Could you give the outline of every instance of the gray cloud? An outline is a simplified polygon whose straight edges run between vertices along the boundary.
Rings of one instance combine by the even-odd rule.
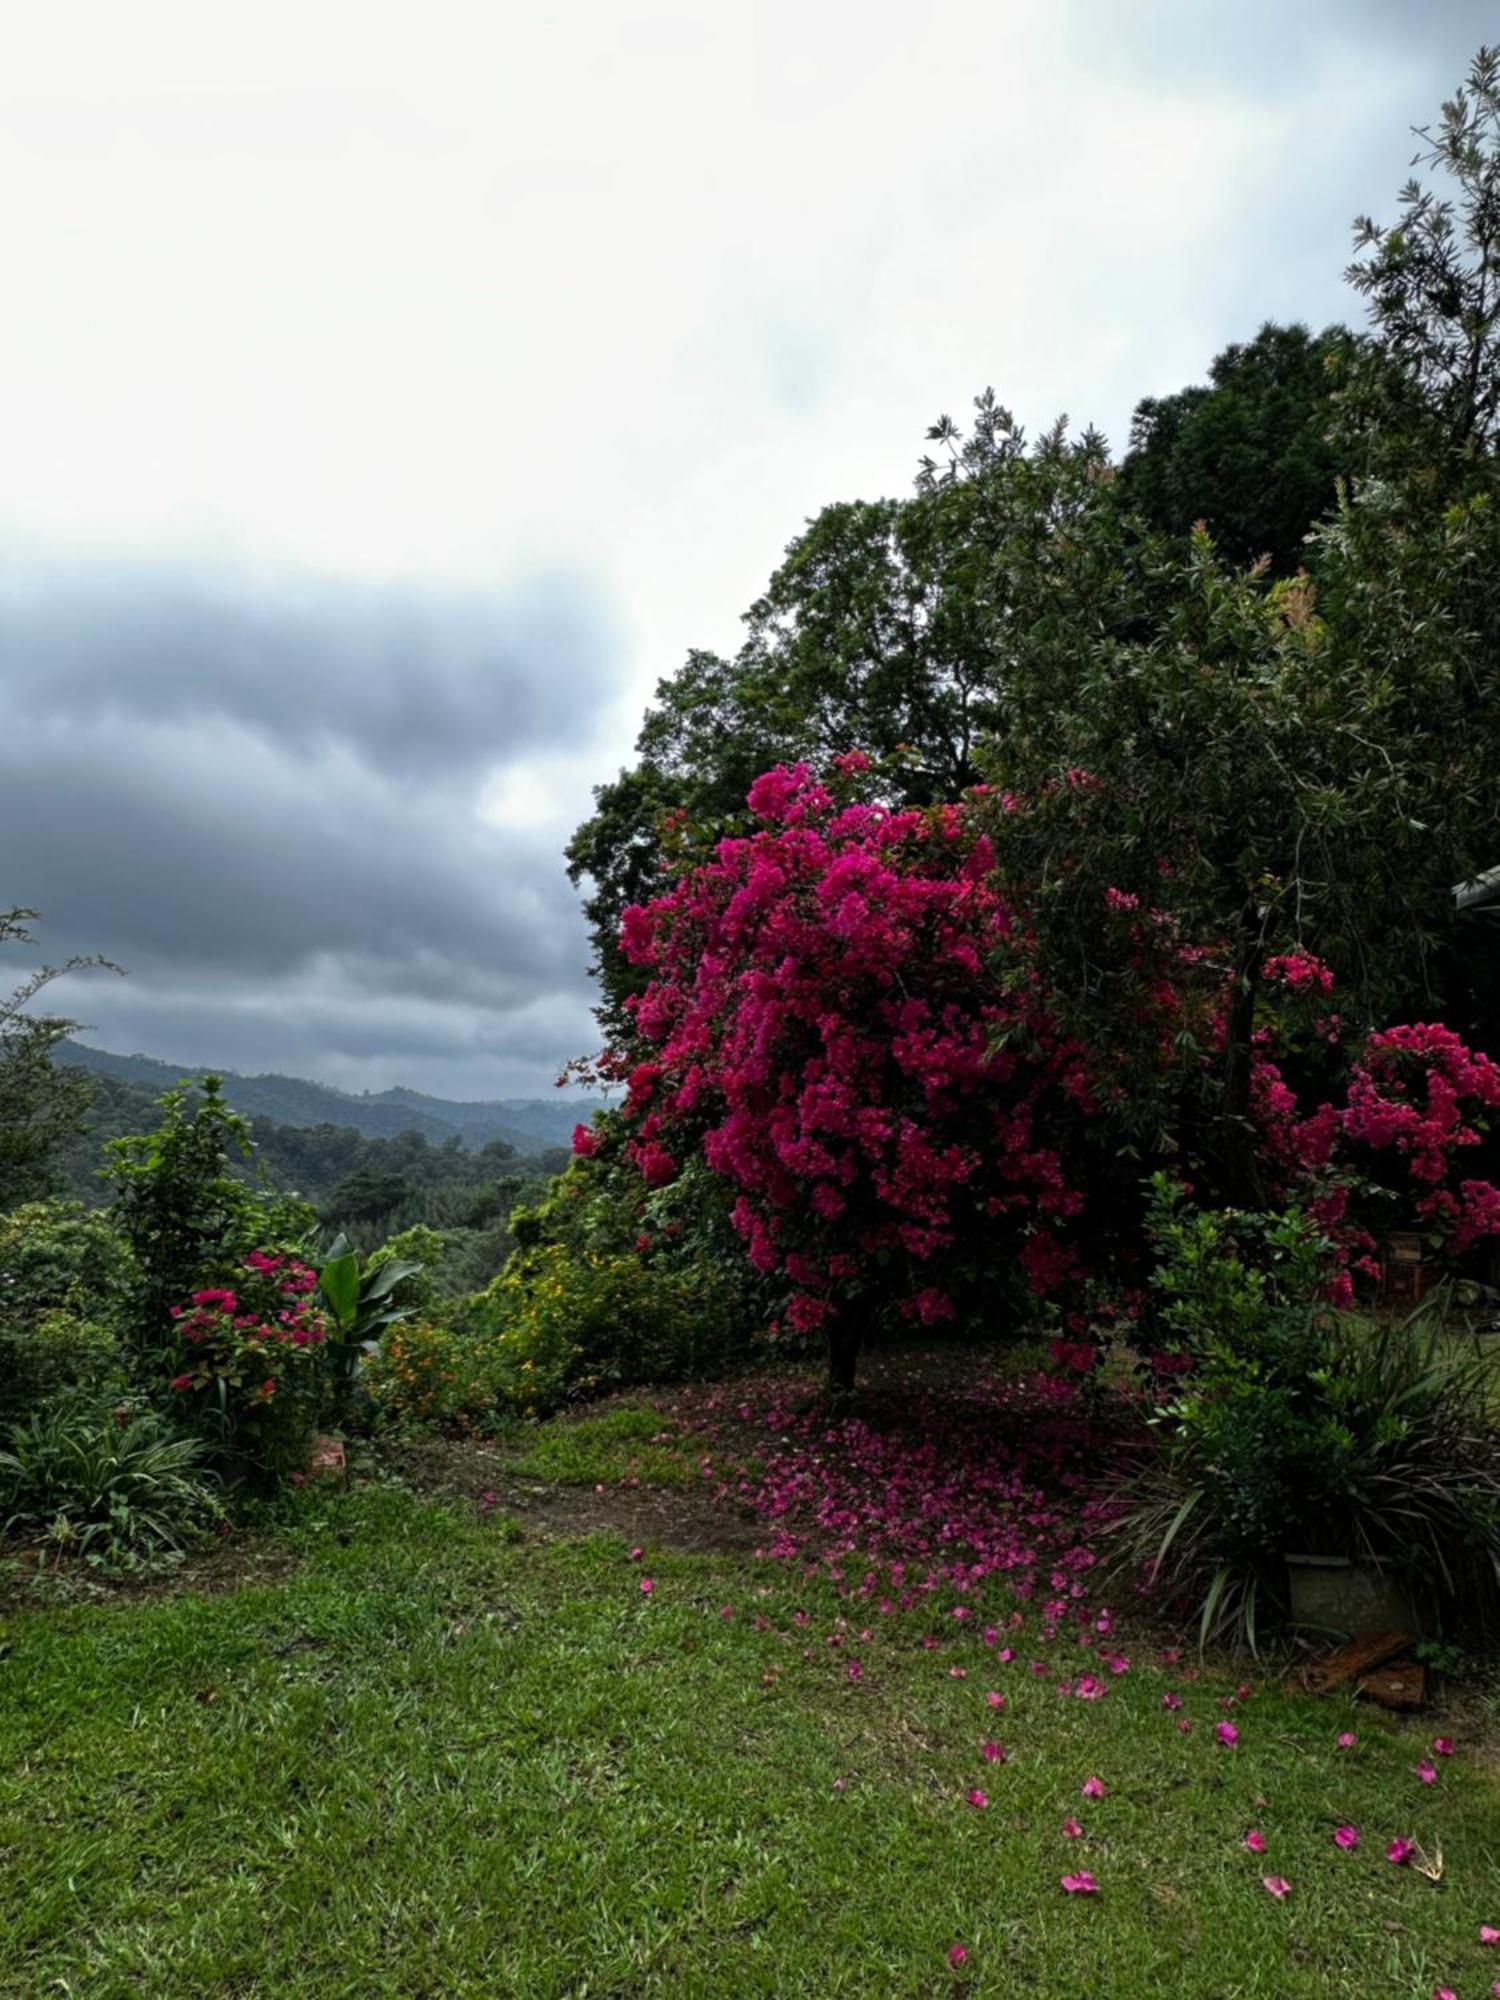
[[[41,908],[48,957],[102,951],[130,971],[127,983],[71,980],[60,990],[67,1008],[95,1024],[100,1040],[186,1061],[298,1070],[355,1086],[400,1081],[483,1096],[537,1089],[590,1040],[586,938],[553,823],[535,831],[487,824],[479,810],[486,782],[580,750],[606,707],[611,640],[603,610],[575,585],[539,584],[498,603],[166,571],[92,573],[54,569],[11,575],[0,592],[0,850],[7,862],[0,898]]]
[[[0,665],[11,700],[23,716],[99,715],[174,724],[233,720],[286,755],[313,757],[342,746],[381,772],[418,777],[510,760],[537,744],[554,741],[607,691],[609,655],[599,606],[582,580],[538,577],[502,600],[306,579],[262,579],[178,568],[106,568],[84,571],[15,566],[0,573]]]

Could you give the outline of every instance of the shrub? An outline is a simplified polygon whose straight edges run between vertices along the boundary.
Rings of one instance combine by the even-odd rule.
[[[122,1394],[127,1386],[120,1346],[112,1329],[56,1308],[24,1324],[0,1325],[0,1431],[31,1413],[42,1410],[59,1398],[81,1390]]]
[[[289,1243],[305,1231],[312,1214],[296,1197],[276,1196],[249,1186],[229,1173],[230,1154],[253,1151],[248,1122],[225,1104],[217,1077],[203,1077],[195,1103],[186,1084],[165,1092],[159,1101],[164,1117],[154,1132],[110,1141],[108,1174],[115,1186],[113,1220],[135,1255],[136,1274],[130,1297],[129,1340],[148,1364],[166,1359],[174,1345],[170,1310],[197,1290],[216,1283],[244,1254],[261,1245]]]
[[[113,1325],[118,1319],[135,1269],[129,1247],[105,1216],[73,1202],[52,1200],[29,1203],[0,1215],[0,1325],[28,1325],[45,1313],[63,1309],[87,1320]]]
[[[0,1451],[0,1516],[5,1528],[44,1534],[59,1555],[74,1554],[102,1567],[128,1569],[181,1548],[210,1529],[223,1515],[203,1465],[201,1442],[175,1434],[159,1412],[116,1410],[75,1399],[39,1413],[13,1431],[8,1450]]]
[[[481,1330],[462,1331],[449,1324],[412,1319],[387,1328],[367,1366],[365,1380],[379,1422],[393,1428],[419,1426],[476,1435],[493,1430],[499,1410],[508,1402],[508,1370],[495,1333]]]
[[[0,1217],[0,1426],[14,1422],[60,1394],[77,1388],[123,1389],[124,1379],[116,1329],[133,1268],[128,1250],[103,1217],[76,1204],[50,1201],[27,1204]]]
[[[1154,1418],[1155,1448],[1132,1478],[1119,1531],[1125,1559],[1175,1596],[1196,1600],[1202,1638],[1242,1633],[1255,1645],[1258,1627],[1285,1609],[1285,1556],[1319,1553],[1378,1565],[1399,1574],[1416,1599],[1435,1609],[1462,1603],[1467,1614],[1493,1613],[1500,1568],[1500,1443],[1489,1413],[1491,1363],[1451,1343],[1435,1310],[1401,1326],[1335,1314],[1325,1302],[1328,1247],[1303,1216],[1194,1212],[1177,1191],[1157,1182],[1151,1211],[1153,1239],[1160,1261],[1151,1281],[1158,1318],[1196,1363]]]
[[[302,1465],[326,1391],[326,1321],[311,1299],[319,1280],[311,1268],[284,1254],[253,1250],[243,1261],[232,1286],[205,1287],[169,1311],[174,1330],[172,1393],[179,1399],[183,1419],[209,1446],[223,1469],[237,1476],[273,1475]]]

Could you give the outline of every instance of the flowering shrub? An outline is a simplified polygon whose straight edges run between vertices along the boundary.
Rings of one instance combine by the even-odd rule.
[[[326,1330],[325,1316],[310,1303],[318,1284],[316,1273],[292,1256],[258,1249],[246,1255],[233,1286],[206,1287],[194,1293],[188,1303],[171,1309],[179,1368],[169,1384],[192,1424],[236,1469],[274,1472],[302,1461],[319,1409]]]
[[[1023,935],[993,880],[992,850],[963,807],[894,811],[837,797],[800,765],[767,772],[748,793],[759,831],[727,840],[653,902],[624,911],[621,947],[650,983],[628,1006],[653,1057],[628,1071],[629,1153],[648,1186],[666,1186],[692,1151],[736,1191],[732,1219],[752,1268],[788,1285],[787,1321],[796,1332],[827,1328],[835,1364],[846,1378],[863,1325],[887,1304],[924,1326],[956,1317],[963,1288],[980,1288],[1011,1254],[1036,1293],[1061,1288],[1080,1268],[1072,1230],[1084,1198],[1065,1160],[1069,1137],[1096,1107],[1078,1047],[1055,1031],[1027,969]],[[840,789],[859,772],[846,758]]]
[[[363,1376],[380,1422],[391,1427],[420,1426],[478,1436],[493,1430],[498,1415],[508,1402],[510,1371],[494,1331],[468,1330],[429,1320],[407,1320],[386,1328]]]
[[[1342,1087],[1307,1111],[1264,1040],[1254,1070],[1254,1102],[1269,1160],[1280,1170],[1286,1190],[1298,1193],[1332,1245],[1336,1267],[1329,1295],[1341,1305],[1353,1299],[1353,1274],[1379,1277],[1375,1225],[1424,1226],[1434,1246],[1457,1256],[1500,1231],[1500,1190],[1487,1178],[1461,1172],[1464,1155],[1482,1144],[1487,1114],[1500,1107],[1500,1068],[1440,1023],[1399,1025],[1370,1034],[1356,1052]]]

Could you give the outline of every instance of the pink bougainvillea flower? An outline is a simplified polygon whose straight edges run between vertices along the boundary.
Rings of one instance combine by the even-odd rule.
[[[1359,1845],[1359,1834],[1357,1828],[1350,1824],[1342,1824],[1335,1828],[1332,1837],[1334,1844],[1343,1850],[1353,1850]]]
[[[1386,1850],[1386,1859],[1393,1865],[1403,1865],[1409,1861],[1415,1850],[1415,1841],[1405,1837],[1395,1837],[1389,1843]]]
[[[982,1755],[988,1762],[1004,1762],[1006,1754],[1003,1746],[993,1741],[985,1741],[981,1747]]]
[[[1239,1739],[1238,1729],[1231,1723],[1222,1721],[1216,1725],[1215,1735],[1218,1742],[1227,1747],[1234,1747]]]
[[[1452,1739],[1440,1736],[1434,1739],[1432,1746],[1433,1752],[1439,1756],[1448,1757],[1454,1754],[1454,1745]]]
[[[1070,1895],[1075,1894],[1092,1895],[1097,1893],[1097,1883],[1089,1871],[1080,1871],[1074,1874],[1064,1875],[1061,1879],[1061,1885],[1064,1891]]]
[[[1479,1928],[1479,1941],[1483,1944],[1489,1946],[1500,1945],[1500,1928],[1487,1924],[1481,1924]]]
[[[1102,1697],[1106,1691],[1105,1683],[1089,1673],[1079,1677],[1076,1687],[1078,1697],[1085,1700],[1096,1700]]]
[[[847,1672],[850,1682],[858,1683],[862,1678],[863,1671],[861,1662],[857,1660],[851,1660],[848,1664]]]
[[[966,1948],[959,1943],[955,1943],[950,1948],[947,1954],[947,1961],[950,1967],[956,1970],[962,1967],[966,1963],[968,1956]]]
[[[1337,1748],[1346,1749],[1354,1747],[1356,1743],[1356,1734],[1352,1731],[1344,1731],[1337,1736]]]
[[[629,1552],[629,1560],[633,1561],[637,1561],[641,1559],[643,1555],[643,1549],[639,1546],[635,1546]]]
[[[965,1794],[966,1800],[971,1806],[977,1809],[987,1809],[989,1802],[987,1796],[981,1789],[971,1788]]]
[[[1008,1646],[999,1649],[996,1656],[1000,1663],[1007,1664],[1014,1660],[1014,1648]]]
[[[1421,1759],[1413,1768],[1414,1773],[1424,1785],[1430,1785],[1436,1782],[1438,1773],[1435,1766],[1426,1759]]]
[[[1458,2000],[1454,1989],[1447,1986],[1440,1986],[1433,1989],[1432,2000]]]
[[[1081,1825],[1075,1817],[1070,1816],[1063,1821],[1061,1830],[1065,1838],[1078,1838],[1082,1836],[1083,1830]]]
[[[1091,1775],[1084,1781],[1082,1788],[1082,1796],[1095,1799],[1102,1798],[1106,1795],[1106,1786],[1097,1776]]]
[[[988,1691],[985,1698],[988,1705],[997,1709],[1004,1706],[1005,1698],[1003,1694],[995,1691]]]
[[[654,1590],[654,1580],[648,1576],[640,1578],[639,1589],[643,1595],[650,1595]]]
[[[1259,1829],[1251,1828],[1245,1835],[1242,1843],[1245,1848],[1253,1853],[1260,1854],[1266,1851],[1267,1843],[1263,1834]]]
[[[1193,1725],[1190,1719],[1183,1718],[1179,1720],[1176,1726],[1179,1732],[1184,1733],[1190,1733],[1192,1729]]]
[[[967,1678],[967,1670],[961,1666],[956,1665],[949,1668],[948,1672],[950,1678],[961,1679]]]
[[[1169,1691],[1163,1694],[1161,1704],[1164,1709],[1174,1711],[1181,1709],[1183,1702],[1182,1695]]]
[[[1284,1900],[1289,1894],[1291,1890],[1291,1883],[1283,1876],[1269,1875],[1262,1879],[1262,1885],[1268,1893],[1279,1900]]]

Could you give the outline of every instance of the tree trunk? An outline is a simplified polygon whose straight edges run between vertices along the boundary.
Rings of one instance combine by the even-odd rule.
[[[841,1316],[831,1323],[828,1336],[828,1395],[834,1401],[848,1401],[855,1389],[857,1359],[861,1342],[858,1327]]]

